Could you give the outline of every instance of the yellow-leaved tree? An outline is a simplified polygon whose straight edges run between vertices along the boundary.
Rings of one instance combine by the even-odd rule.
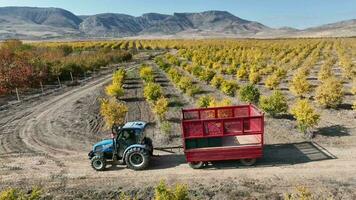
[[[116,99],[111,98],[109,99],[102,99],[101,101],[100,112],[102,116],[103,117],[107,128],[111,128],[114,125],[121,125],[125,123],[125,118],[128,111],[128,107],[122,102],[116,100]]]
[[[115,97],[119,97],[124,95],[124,89],[122,87],[117,84],[111,83],[113,84],[108,85],[105,89],[105,91],[108,96]]]
[[[168,187],[164,181],[162,181],[156,186],[155,191],[154,199],[157,200],[189,200],[188,191],[187,186],[182,184],[178,184],[173,188]]]
[[[307,79],[307,77],[303,71],[300,71],[295,74],[290,83],[290,87],[289,88],[290,90],[295,96],[302,97],[304,96],[310,91],[311,87]]]
[[[163,95],[162,90],[160,86],[161,85],[155,84],[157,83],[153,83],[149,82],[151,83],[146,84],[144,88],[144,97],[149,101],[154,102],[158,100],[158,98],[159,98]]]
[[[321,105],[325,107],[335,108],[342,103],[343,97],[344,95],[342,82],[333,77],[330,77],[317,87],[316,92],[315,98],[317,102]]]
[[[306,99],[299,99],[293,106],[291,110],[291,112],[296,119],[297,121],[299,130],[303,132],[305,134],[311,129],[309,128],[315,127],[318,123],[320,119],[320,115],[316,113],[316,111],[314,109]]]
[[[167,111],[168,111],[168,106],[169,102],[168,102],[167,98],[166,98],[162,96],[155,102],[153,109],[153,112],[158,116],[161,121],[163,121],[165,119]]]
[[[154,76],[152,67],[146,65],[142,65],[140,71],[140,76],[146,83],[149,82],[153,82],[154,80]]]

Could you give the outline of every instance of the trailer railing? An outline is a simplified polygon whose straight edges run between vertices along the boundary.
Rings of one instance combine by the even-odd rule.
[[[250,135],[262,134],[264,125],[264,114],[256,108],[258,107],[251,104],[246,105],[223,107],[207,108],[193,109],[186,109],[182,110],[183,115],[182,126],[183,138],[187,139],[198,138],[218,137],[227,136]]]

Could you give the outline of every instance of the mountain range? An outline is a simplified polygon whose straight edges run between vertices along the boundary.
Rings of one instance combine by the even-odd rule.
[[[82,16],[78,16],[66,10],[57,8],[15,7],[0,7],[0,39],[16,38],[23,39],[57,39],[92,38],[110,38],[127,37],[136,38],[165,38],[218,37],[256,38],[297,37],[341,37],[356,36],[356,19],[339,22],[301,30],[289,27],[283,27],[278,29],[269,27],[260,23],[240,18],[226,11],[208,11],[197,13],[176,13],[170,15],[155,13],[149,13],[136,17],[124,14],[110,13]]]

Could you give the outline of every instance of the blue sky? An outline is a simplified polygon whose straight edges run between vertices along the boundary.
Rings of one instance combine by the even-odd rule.
[[[167,14],[171,14],[175,12],[196,12],[210,10],[226,10],[239,17],[249,20],[257,21],[269,26],[274,27],[289,26],[297,28],[303,28],[349,19],[356,19],[356,0],[55,0],[0,0],[0,6],[25,6],[48,7],[58,7],[66,9],[76,14],[82,15],[102,13],[106,12],[123,13],[138,16],[144,13],[151,12],[155,12]]]

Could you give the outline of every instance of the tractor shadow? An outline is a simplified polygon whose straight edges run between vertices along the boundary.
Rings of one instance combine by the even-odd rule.
[[[300,142],[302,143],[279,144],[275,144],[265,145],[264,150],[264,154],[263,158],[258,159],[256,164],[252,167],[248,167],[244,166],[237,161],[218,161],[212,162],[203,168],[203,170],[233,169],[236,168],[254,168],[263,167],[284,166],[314,162],[333,159],[337,159],[337,158],[321,146],[314,142]],[[186,163],[185,157],[181,148],[180,152],[167,150],[165,154],[153,157],[152,160],[150,170],[162,169],[174,167],[181,165]]]

